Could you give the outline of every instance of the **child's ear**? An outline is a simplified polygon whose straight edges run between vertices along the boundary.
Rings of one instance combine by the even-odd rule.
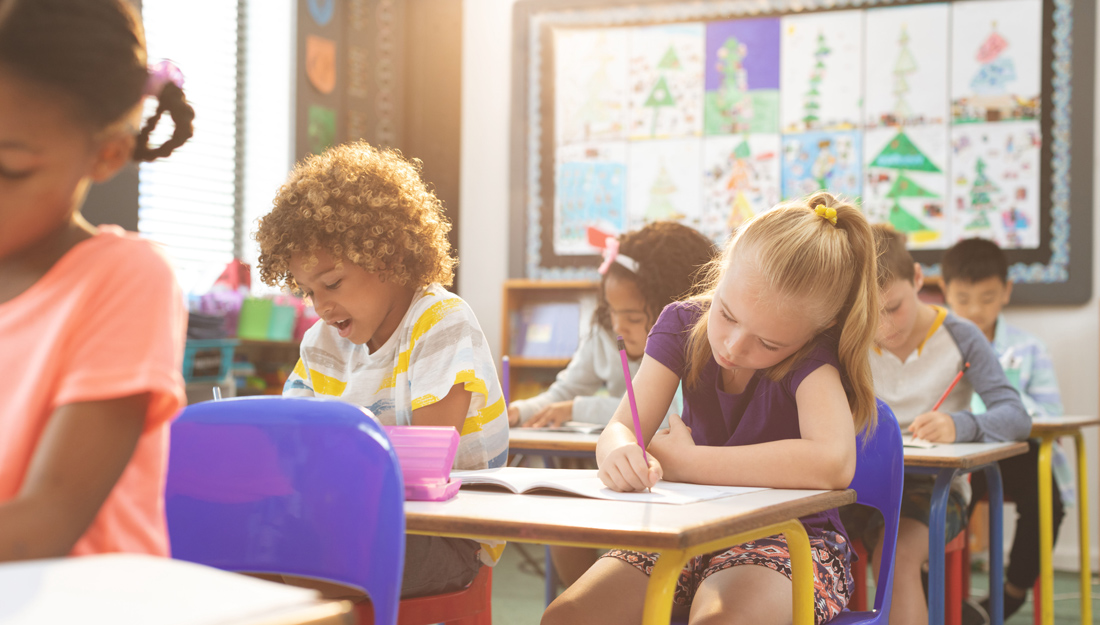
[[[923,285],[924,278],[921,264],[914,262],[914,273],[913,282],[915,291],[919,292]]]
[[[94,182],[101,183],[110,179],[131,161],[135,143],[134,135],[124,132],[114,132],[102,139],[97,149],[91,172],[91,176]]]

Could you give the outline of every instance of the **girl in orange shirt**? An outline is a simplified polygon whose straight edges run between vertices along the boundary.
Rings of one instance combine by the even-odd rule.
[[[180,368],[186,319],[181,294],[165,257],[149,243],[114,226],[92,227],[79,210],[91,183],[106,181],[132,160],[147,161],[167,155],[190,136],[193,111],[184,98],[177,69],[168,66],[149,72],[140,18],[124,0],[0,0],[0,368],[5,380],[0,399],[0,561],[119,551],[168,555],[163,496],[169,421],[184,403]],[[160,147],[148,146],[149,133],[166,110],[176,125],[173,137]],[[158,97],[158,112],[138,132],[143,95]]]

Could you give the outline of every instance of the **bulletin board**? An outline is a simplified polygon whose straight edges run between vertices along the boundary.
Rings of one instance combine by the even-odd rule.
[[[888,222],[906,234],[913,255],[934,276],[943,250],[970,236],[992,239],[1008,251],[1015,303],[1083,304],[1091,296],[1092,110],[1095,5],[1089,0],[979,0],[887,2],[868,0],[768,0],[711,2],[523,0],[516,5],[513,23],[511,276],[540,279],[594,279],[598,258],[587,237],[591,228],[615,234],[671,218],[697,229],[720,245],[740,223],[780,202],[824,188],[857,204],[872,222]]]
[[[392,146],[399,144],[402,111],[403,29],[404,8],[400,0],[296,0],[296,15],[294,149],[295,160],[322,152],[330,146],[363,138],[375,145]]]

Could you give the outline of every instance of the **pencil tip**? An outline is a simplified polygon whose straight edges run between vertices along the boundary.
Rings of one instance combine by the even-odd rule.
[[[625,349],[625,344],[623,339],[621,335],[617,337],[617,346],[620,351],[626,350]]]

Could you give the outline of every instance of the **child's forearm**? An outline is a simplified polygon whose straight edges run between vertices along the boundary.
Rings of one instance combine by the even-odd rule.
[[[70,553],[83,531],[79,523],[69,522],[65,514],[57,510],[49,513],[50,506],[43,501],[18,498],[0,505],[0,561],[7,561],[63,557]]]
[[[695,483],[738,486],[760,486],[777,488],[830,489],[848,488],[855,471],[855,454],[807,439],[788,439],[752,445],[723,447],[715,446],[696,446],[690,457],[678,460],[674,480]],[[672,472],[668,460],[661,458],[661,463],[666,466],[666,475]]]
[[[613,450],[625,445],[636,445],[636,437],[632,426],[628,428],[620,421],[612,419],[610,423],[606,426],[597,443],[596,454],[597,464],[602,465],[604,458]]]

